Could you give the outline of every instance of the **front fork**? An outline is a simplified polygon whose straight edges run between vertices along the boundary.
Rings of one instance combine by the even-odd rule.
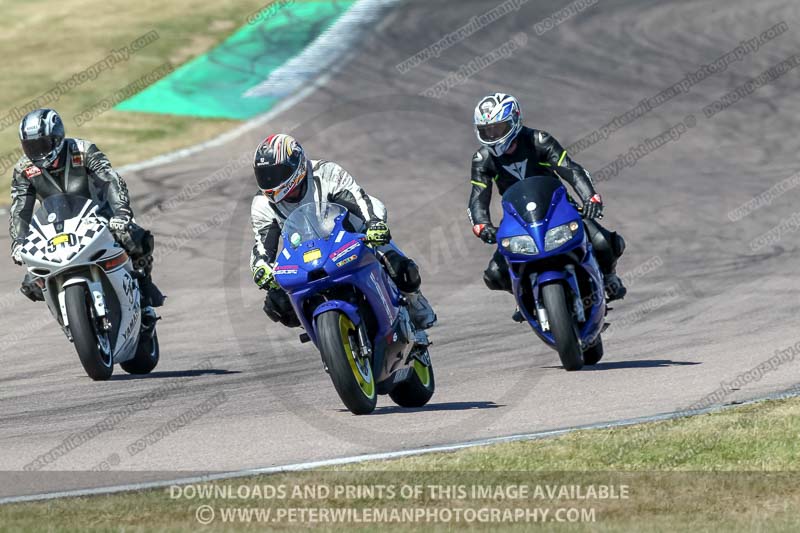
[[[372,353],[372,349],[371,344],[368,339],[364,322],[362,320],[357,327],[359,347],[360,352],[362,357],[367,358],[371,360]]]
[[[567,281],[571,290],[569,291],[572,296],[572,302],[573,312],[576,318],[577,322],[581,323],[585,322],[585,313],[576,274],[575,265],[566,265],[565,269],[567,273]],[[534,301],[536,316],[543,331],[550,331],[549,321],[546,308],[543,305],[539,296],[539,289],[537,284],[538,278],[538,274],[533,272],[530,276],[531,287],[534,297]]]
[[[66,307],[65,296],[65,289],[70,286],[75,285],[85,285],[90,292],[94,313],[103,331],[110,331],[112,326],[108,318],[108,312],[103,291],[102,282],[98,273],[91,269],[91,279],[83,278],[72,278],[57,287],[58,301],[64,330],[71,342],[72,337],[69,327],[69,320]]]

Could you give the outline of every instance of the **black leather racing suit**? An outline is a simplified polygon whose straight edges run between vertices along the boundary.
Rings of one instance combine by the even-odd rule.
[[[568,183],[577,193],[584,204],[596,193],[590,174],[583,167],[572,160],[557,140],[546,132],[523,127],[509,153],[496,157],[483,147],[476,152],[472,160],[471,181],[472,186],[468,212],[472,225],[491,224],[490,210],[493,182],[497,187],[501,195],[511,186],[520,180],[537,175],[551,175]],[[617,260],[624,249],[624,241],[616,233],[608,231],[593,220],[585,220],[588,238],[592,243],[600,268],[606,277],[614,273]],[[497,250],[484,273],[484,280],[490,289],[511,291],[511,283],[506,260]]]
[[[42,200],[50,196],[60,194],[73,194],[92,199],[101,206],[101,214],[109,218],[113,216],[127,216],[133,218],[128,191],[124,180],[112,167],[105,154],[92,143],[82,139],[67,138],[61,153],[49,169],[39,169],[24,154],[14,167],[11,191],[12,203],[10,211],[10,234],[13,245],[24,242],[33,213],[36,200]],[[141,285],[144,304],[156,306],[163,304],[163,297],[149,279],[152,266],[153,238],[151,233],[133,223],[128,232],[115,232],[115,237],[130,255],[136,268],[144,275]],[[23,285],[23,293],[34,299],[40,299],[40,293],[27,275]]]

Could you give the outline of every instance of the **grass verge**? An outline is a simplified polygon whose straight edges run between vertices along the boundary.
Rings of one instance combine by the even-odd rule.
[[[580,431],[553,439],[504,444],[381,462],[371,462],[332,469],[230,480],[200,485],[113,495],[0,506],[0,529],[35,531],[45,527],[51,531],[106,530],[235,531],[246,529],[299,529],[314,525],[323,530],[340,529],[446,530],[464,527],[477,530],[640,531],[800,531],[800,483],[797,478],[800,461],[800,398],[762,402],[715,413],[670,421],[604,430]],[[200,526],[212,512],[213,522]]]
[[[269,5],[272,0],[219,0],[214,2],[142,0],[138,2],[115,0],[73,0],[69,2],[47,2],[43,0],[33,0],[24,2],[4,2],[4,30],[0,38],[0,107],[0,171],[7,177],[0,181],[0,205],[7,205],[11,170],[19,154],[18,119],[11,120],[15,107],[27,111],[26,104],[100,61],[113,51],[123,49],[139,37],[155,31],[158,37],[112,67],[64,91],[47,105],[58,110],[64,119],[68,136],[92,139],[107,153],[114,165],[119,166],[201,142],[227,130],[240,122],[232,120],[202,119],[191,117],[123,112],[111,109],[80,127],[72,120],[74,116],[146,76],[166,63],[176,67],[207,51],[247,23],[248,16]]]

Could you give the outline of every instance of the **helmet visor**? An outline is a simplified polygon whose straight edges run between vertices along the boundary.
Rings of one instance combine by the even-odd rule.
[[[512,121],[505,121],[503,122],[480,125],[477,126],[478,135],[481,141],[488,143],[497,142],[507,135],[512,129]]]
[[[293,166],[288,164],[278,164],[276,165],[266,165],[255,168],[256,179],[259,187],[262,191],[267,192],[277,188],[282,184],[290,180],[297,169]]]
[[[33,162],[45,160],[50,153],[55,149],[55,139],[51,136],[45,136],[32,139],[26,139],[21,142],[23,151],[28,158]]]

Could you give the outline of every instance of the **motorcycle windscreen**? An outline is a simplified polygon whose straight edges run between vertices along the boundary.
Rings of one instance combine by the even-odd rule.
[[[89,199],[78,195],[60,194],[48,197],[44,199],[35,214],[37,220],[40,225],[44,225],[62,222],[69,219],[77,218],[90,211],[94,203]]]
[[[295,247],[306,241],[318,239],[327,239],[335,228],[337,219],[347,216],[347,210],[338,204],[322,202],[320,203],[310,203],[302,206],[291,213],[284,223],[282,234]]]
[[[528,224],[544,219],[549,209],[554,194],[559,188],[563,187],[560,181],[555,178],[547,176],[533,176],[519,182],[510,187],[503,195],[503,202],[509,204]]]

